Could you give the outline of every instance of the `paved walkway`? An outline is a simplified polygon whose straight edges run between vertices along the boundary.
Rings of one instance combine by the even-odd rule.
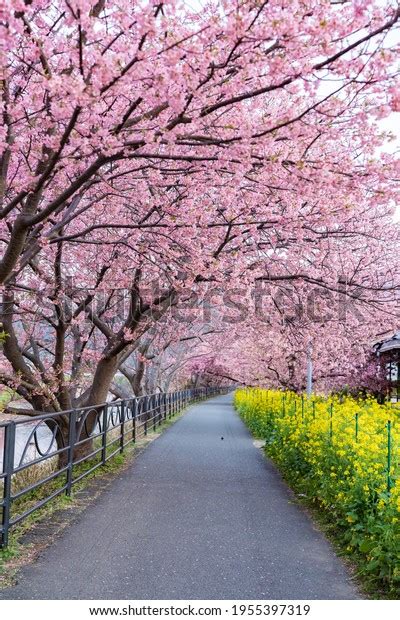
[[[0,599],[336,599],[351,599],[359,596],[341,562],[307,516],[293,501],[289,492],[272,466],[254,446],[251,436],[235,413],[229,395],[210,400],[196,406],[145,450],[122,476],[97,499],[61,537],[44,552],[37,562],[23,570],[18,585],[0,593]]]

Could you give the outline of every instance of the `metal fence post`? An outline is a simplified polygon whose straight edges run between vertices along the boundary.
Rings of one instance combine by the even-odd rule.
[[[391,420],[388,420],[387,427],[387,491],[390,495],[391,491],[392,484],[391,477]]]
[[[12,478],[14,467],[15,441],[16,429],[14,422],[10,422],[5,427],[4,459],[3,464],[3,472],[5,473],[3,493],[2,526],[0,541],[0,547],[3,548],[8,545],[8,539],[10,518],[11,506],[11,496]]]
[[[137,400],[133,398],[132,403],[132,439],[134,443],[136,443],[137,427],[136,429],[137,423]]]
[[[71,495],[73,474],[73,468],[74,450],[76,439],[76,430],[77,416],[77,412],[75,409],[71,414],[69,420],[69,429],[68,436],[69,434],[68,445],[67,484],[66,493],[67,497]]]
[[[102,419],[103,419],[102,440],[102,462],[104,465],[106,461],[107,443],[107,437],[108,415],[108,406],[104,404]]]
[[[125,423],[125,404],[123,400],[121,402],[121,407],[120,428],[120,452],[121,454],[124,450],[124,443]]]
[[[147,404],[147,396],[144,396],[143,399],[143,404],[142,413],[145,413],[144,428],[144,433],[146,437],[147,435],[148,430],[147,427],[147,413],[148,409]]]

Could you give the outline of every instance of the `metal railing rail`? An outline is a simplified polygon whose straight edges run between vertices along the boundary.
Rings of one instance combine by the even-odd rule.
[[[0,548],[7,547],[10,529],[56,497],[62,494],[70,495],[75,484],[118,454],[123,453],[126,446],[146,436],[150,430],[155,430],[164,421],[170,418],[191,403],[229,391],[227,387],[204,387],[167,393],[161,393],[104,403],[100,405],[60,412],[49,413],[0,423],[0,456],[2,463],[0,470],[0,494],[2,487],[0,533]],[[34,495],[35,491],[47,483],[51,483],[63,476],[62,483],[39,498]],[[14,506],[20,509],[14,514]],[[84,463],[90,465],[84,469]]]

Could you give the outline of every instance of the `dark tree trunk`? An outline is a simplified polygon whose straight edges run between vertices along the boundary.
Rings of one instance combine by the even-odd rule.
[[[96,406],[106,401],[110,386],[118,367],[118,360],[116,356],[111,358],[102,358],[99,362],[96,369],[93,380],[92,385],[88,399],[87,406]]]
[[[94,449],[94,440],[91,436],[101,412],[97,411],[90,412],[87,419],[87,423],[82,426],[77,422],[74,435],[75,436],[73,455],[73,463],[81,459],[88,458]],[[70,441],[70,416],[57,417],[57,432],[55,437],[58,450],[63,450],[59,455],[58,463],[60,468],[65,467],[69,461],[70,449],[69,443]],[[50,420],[45,423],[53,431],[55,424]]]

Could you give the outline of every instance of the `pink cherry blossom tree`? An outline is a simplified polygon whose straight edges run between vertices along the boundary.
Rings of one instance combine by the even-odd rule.
[[[321,322],[314,315],[330,311],[334,295],[366,309],[369,319],[352,317],[348,326],[339,329],[333,343],[344,343],[346,357],[363,323],[394,321],[398,276],[397,260],[399,233],[392,219],[398,188],[398,160],[383,150],[389,136],[380,129],[379,121],[399,109],[399,80],[396,63],[399,10],[396,2],[247,1],[213,0],[195,11],[174,0],[159,1],[21,0],[6,3],[0,13],[2,76],[1,84],[2,128],[0,134],[0,275],[4,340],[1,381],[16,388],[37,410],[62,411],[76,405],[97,405],[105,400],[116,375],[132,354],[144,364],[146,339],[173,308],[180,309],[224,290],[228,307],[249,313],[252,286],[259,305],[265,301],[269,323],[253,330],[254,340],[246,339],[248,366],[261,379],[267,365],[279,364],[283,351],[276,343],[289,342],[295,331],[303,352],[310,339],[321,342]],[[267,364],[259,351],[265,337],[275,355]],[[295,306],[293,317],[282,309],[288,303]],[[337,318],[324,319],[333,331]],[[226,331],[240,337],[240,327]],[[235,345],[238,361],[245,357]]]

